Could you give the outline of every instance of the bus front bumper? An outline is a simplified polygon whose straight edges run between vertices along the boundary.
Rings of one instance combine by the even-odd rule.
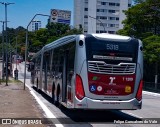
[[[105,110],[110,109],[125,110],[132,110],[141,109],[142,103],[142,101],[138,101],[136,98],[130,99],[132,100],[119,101],[103,100],[96,100],[85,97],[86,98],[81,99],[83,100],[78,100],[76,97],[75,102],[75,108],[78,109],[101,109],[99,110],[103,109],[107,109]]]

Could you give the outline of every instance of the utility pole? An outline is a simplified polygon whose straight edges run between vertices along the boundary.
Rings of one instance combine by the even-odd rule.
[[[6,2],[8,3],[2,2],[0,2],[1,4],[5,6],[5,25],[6,35],[5,33],[6,37],[6,86],[8,86],[8,43],[7,30],[7,5],[13,4],[15,3],[10,3]]]
[[[5,61],[4,56],[4,25],[5,21],[0,21],[2,24],[2,80],[4,80],[4,59]]]
[[[17,68],[17,40],[18,36],[17,38],[18,34],[16,37],[16,70]]]

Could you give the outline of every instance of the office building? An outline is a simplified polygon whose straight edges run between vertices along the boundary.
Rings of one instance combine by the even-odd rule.
[[[118,30],[123,28],[123,26],[122,22],[126,17],[123,11],[128,9],[130,6],[131,8],[132,0],[74,0],[74,27],[78,28],[81,27],[83,28],[83,32],[86,33],[103,33],[105,32],[115,34]]]

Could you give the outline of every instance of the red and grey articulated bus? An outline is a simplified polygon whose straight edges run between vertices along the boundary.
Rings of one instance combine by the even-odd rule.
[[[143,60],[142,43],[140,40],[126,36],[114,35],[104,33],[106,34],[90,34],[72,35],[61,38],[45,46],[38,52],[33,56],[32,61],[34,65],[31,71],[31,81],[34,86],[48,95],[53,98],[53,101],[60,104],[65,106],[66,108],[75,109],[117,109],[130,110],[141,109],[142,101],[143,70]]]

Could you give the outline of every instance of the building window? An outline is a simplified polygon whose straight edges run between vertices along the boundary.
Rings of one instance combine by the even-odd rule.
[[[99,31],[96,31],[96,33],[99,33]]]
[[[106,2],[101,2],[101,5],[106,5]]]
[[[104,31],[100,30],[100,33],[107,33]]]
[[[100,16],[100,19],[105,20],[108,18],[104,16]]]
[[[110,20],[115,20],[117,18],[113,17],[109,17]]]
[[[116,17],[117,22],[119,19],[119,17]]]
[[[107,9],[97,9],[97,12],[107,12]]]
[[[108,33],[113,34],[115,34],[115,31],[108,31]]]
[[[97,16],[96,19],[100,19],[100,16]]]
[[[116,3],[116,6],[120,6],[120,3]]]
[[[128,4],[128,7],[131,7],[131,4]]]
[[[35,30],[38,30],[38,23],[35,23]]]
[[[109,24],[109,27],[115,27],[115,24]]]
[[[109,6],[120,6],[120,3],[109,3]]]
[[[84,15],[84,18],[88,18],[88,15]]]
[[[115,13],[117,11],[113,10],[108,10],[109,13]]]
[[[115,6],[117,4],[113,3],[109,3],[109,6]]]
[[[88,11],[88,8],[84,8],[84,11]]]
[[[85,0],[85,4],[88,4],[88,0]]]

